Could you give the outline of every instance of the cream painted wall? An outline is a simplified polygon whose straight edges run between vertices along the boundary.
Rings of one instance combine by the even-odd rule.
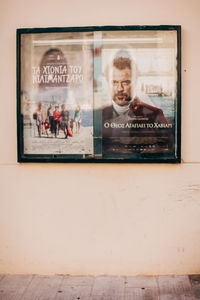
[[[0,57],[1,75],[1,117],[0,180],[1,184],[0,209],[0,273],[29,273],[52,274],[56,273],[73,274],[125,274],[129,275],[142,274],[167,274],[200,273],[200,151],[199,116],[200,107],[199,94],[200,38],[199,0],[144,0],[136,1],[125,0],[121,1],[69,0],[33,0],[0,0],[1,53]],[[16,28],[25,27],[77,26],[102,25],[132,25],[144,25],[177,24],[182,26],[182,155],[183,161],[181,165],[97,164],[18,164],[16,160],[16,150],[17,146],[16,133]]]

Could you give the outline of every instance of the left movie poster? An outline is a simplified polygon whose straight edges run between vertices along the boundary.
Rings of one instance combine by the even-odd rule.
[[[20,91],[23,139],[23,151],[24,155],[54,155],[82,157],[93,154],[93,50],[93,32],[52,32],[50,33],[26,33],[21,35],[20,72]]]

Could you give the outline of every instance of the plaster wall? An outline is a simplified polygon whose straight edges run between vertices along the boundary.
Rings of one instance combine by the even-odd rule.
[[[124,1],[68,0],[33,0],[0,0],[0,27],[1,47],[0,64],[1,68],[0,81],[1,88],[0,179],[0,273],[75,274],[111,274],[115,275],[200,273],[200,163],[199,152],[200,148],[199,117],[200,106],[199,93],[200,41],[199,37],[200,21],[199,15],[200,7],[200,0],[183,0],[169,1],[157,0]],[[181,165],[135,164],[17,164],[16,115],[16,28],[31,27],[49,27],[115,25],[162,25],[182,25],[182,161]]]

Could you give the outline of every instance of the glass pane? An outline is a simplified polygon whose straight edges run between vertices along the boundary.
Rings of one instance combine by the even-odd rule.
[[[24,154],[93,154],[93,50],[93,33],[74,33],[51,33],[29,34],[23,34],[21,38],[21,84],[24,136]]]

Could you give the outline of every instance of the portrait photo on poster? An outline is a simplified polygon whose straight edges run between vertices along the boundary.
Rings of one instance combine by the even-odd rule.
[[[30,28],[17,29],[17,118],[18,140],[18,162],[108,162],[181,163],[181,27],[177,25],[162,25],[160,26],[113,26],[91,27],[39,28]]]

